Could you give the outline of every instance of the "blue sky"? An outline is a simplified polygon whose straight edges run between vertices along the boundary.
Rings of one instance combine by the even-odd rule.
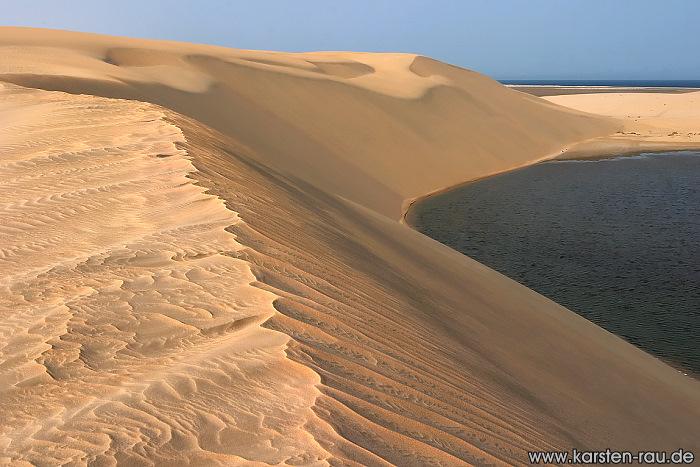
[[[55,28],[139,37],[169,39],[242,48],[293,51],[326,50],[396,51],[420,53],[488,74],[498,79],[700,79],[700,0],[451,0],[358,0],[352,1],[322,0],[256,0],[246,1],[198,0],[125,0],[103,1],[11,0],[3,2],[0,24]]]

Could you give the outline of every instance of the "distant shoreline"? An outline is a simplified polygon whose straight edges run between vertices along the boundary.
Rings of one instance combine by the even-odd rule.
[[[583,94],[606,93],[632,93],[636,92],[653,93],[684,93],[700,91],[700,88],[692,87],[667,87],[661,86],[651,87],[635,86],[579,85],[581,86],[569,85],[535,84],[504,84],[504,86],[515,89],[521,92],[537,96],[549,96],[560,95]]]

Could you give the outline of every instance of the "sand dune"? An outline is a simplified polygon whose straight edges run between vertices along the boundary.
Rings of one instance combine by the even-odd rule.
[[[0,66],[1,80],[39,88],[139,100],[159,104],[191,117],[233,138],[250,148],[261,162],[394,218],[400,217],[404,201],[443,187],[518,166],[558,152],[569,143],[616,131],[618,123],[571,112],[563,112],[543,100],[507,89],[484,76],[411,54],[318,53],[292,54],[247,51],[176,43],[147,41],[53,31],[7,28],[0,29],[0,44],[7,59]]]
[[[9,463],[174,465],[179,464],[408,465],[525,464],[527,449],[699,449],[700,384],[543,297],[396,222],[408,200],[446,186],[558,155],[584,141],[602,141],[631,130],[626,116],[567,102],[575,111],[506,88],[478,74],[414,55],[345,53],[282,54],[31,29],[4,28],[0,30],[0,135],[0,302],[3,345],[0,349],[0,459]],[[662,123],[652,111],[643,125],[681,125],[677,120]],[[684,118],[696,118],[692,104]],[[626,144],[644,140],[630,135]]]

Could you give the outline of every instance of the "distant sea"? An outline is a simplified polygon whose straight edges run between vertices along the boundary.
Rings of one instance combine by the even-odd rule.
[[[623,87],[670,87],[693,88],[700,88],[700,80],[500,80],[501,84],[513,85],[550,86],[585,86],[589,87],[598,86]]]

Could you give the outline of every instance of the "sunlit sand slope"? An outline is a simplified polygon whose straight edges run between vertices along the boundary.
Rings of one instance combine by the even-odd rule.
[[[308,461],[326,456],[307,431],[319,376],[284,357],[288,336],[258,326],[273,314],[272,295],[250,285],[255,279],[247,263],[235,258],[241,247],[224,228],[241,222],[216,196],[208,195],[190,177],[194,169],[183,150],[175,146],[185,140],[179,129],[163,120],[163,112],[147,104],[0,87],[0,242],[0,459],[24,460],[41,466],[96,461],[107,466],[115,461],[136,463],[233,462],[252,457],[263,462]]]

